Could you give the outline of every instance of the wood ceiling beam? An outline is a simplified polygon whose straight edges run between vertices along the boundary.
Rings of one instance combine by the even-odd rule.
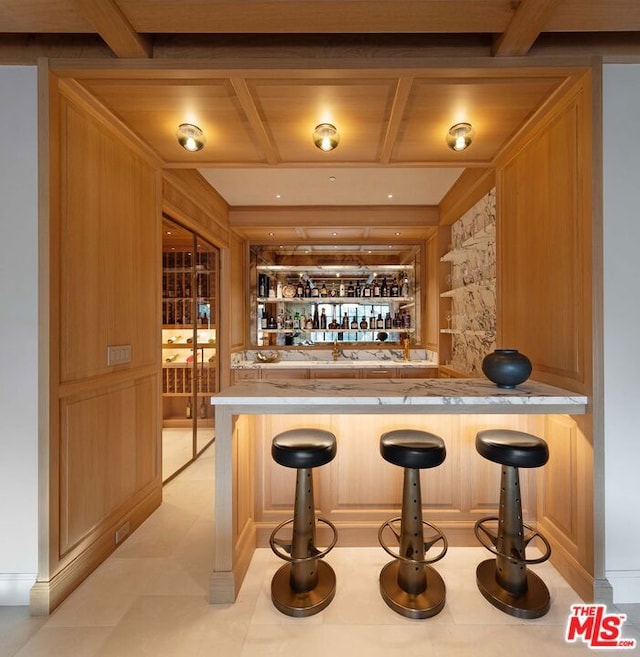
[[[231,77],[230,82],[258,142],[264,153],[267,163],[271,165],[275,165],[279,163],[279,159],[277,151],[269,135],[261,118],[253,97],[248,87],[244,78],[236,77]]]
[[[121,58],[151,58],[153,53],[151,39],[137,33],[120,9],[113,0],[75,0],[77,7],[85,19],[90,22],[115,55]]]
[[[413,77],[402,76],[398,81],[383,145],[379,161],[383,164],[387,164],[390,162],[394,146],[397,142],[399,132],[405,112],[406,107],[413,83]]]
[[[555,8],[560,4],[561,0],[522,0],[518,6],[507,28],[496,40],[491,53],[498,58],[507,56],[514,57],[526,55],[542,31]]]

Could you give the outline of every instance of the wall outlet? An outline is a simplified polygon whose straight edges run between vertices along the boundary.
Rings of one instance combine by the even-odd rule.
[[[115,544],[117,545],[121,543],[126,537],[130,531],[130,521],[126,521],[115,533]]]
[[[132,348],[130,344],[124,345],[113,345],[107,347],[107,366],[119,365],[129,363],[131,359]]]

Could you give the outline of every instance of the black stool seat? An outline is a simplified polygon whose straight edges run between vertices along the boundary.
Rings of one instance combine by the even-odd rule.
[[[446,452],[444,441],[438,436],[421,430],[402,429],[388,432],[382,435],[380,439],[380,453],[385,460],[400,467],[414,469],[425,469],[439,466],[445,460]]]
[[[514,467],[534,468],[543,466],[548,462],[549,452],[547,444],[543,439],[527,433],[513,430],[499,429],[479,431],[476,437],[476,448],[478,453],[485,458],[493,462]]]
[[[273,438],[271,451],[273,459],[282,466],[298,469],[319,467],[328,463],[336,456],[336,438],[334,434],[324,430],[307,428],[289,430],[281,433]]]

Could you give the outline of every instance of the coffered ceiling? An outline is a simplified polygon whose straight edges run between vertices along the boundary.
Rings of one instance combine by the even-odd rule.
[[[181,0],[0,0],[0,63],[30,62],[41,56],[51,57],[52,70],[105,106],[153,150],[167,168],[198,168],[232,205],[284,205],[361,204],[364,197],[374,204],[425,205],[436,204],[465,167],[486,167],[537,111],[564,89],[585,62],[567,65],[566,54],[590,54],[623,45],[625,52],[639,51],[640,3],[635,0],[326,0]],[[462,120],[472,123],[477,133],[472,146],[462,153],[451,152],[444,141],[448,127]],[[178,124],[195,122],[206,134],[207,144],[201,152],[189,153],[178,145],[175,135]],[[315,148],[310,137],[316,123],[333,122],[342,136],[338,149],[327,154]]]

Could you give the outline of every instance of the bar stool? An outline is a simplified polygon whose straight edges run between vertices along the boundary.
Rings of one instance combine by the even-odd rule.
[[[418,430],[395,430],[383,434],[380,439],[380,453],[385,460],[404,469],[403,497],[401,516],[389,520],[380,527],[378,537],[380,544],[394,559],[384,566],[380,574],[380,592],[386,604],[399,614],[414,619],[431,617],[440,612],[445,605],[446,589],[443,579],[430,564],[439,560],[445,555],[448,546],[446,537],[436,526],[423,520],[420,479],[420,470],[439,466],[445,460],[446,452],[443,440],[436,435]],[[394,552],[386,545],[383,534],[388,529],[393,533],[399,544],[399,552]],[[443,545],[441,551],[431,558],[426,558],[426,554],[433,545],[441,541]],[[425,541],[424,526],[434,531]],[[400,522],[399,532],[395,525]]]
[[[273,459],[281,465],[297,469],[294,514],[293,518],[280,523],[273,531],[270,538],[270,546],[274,553],[287,562],[272,577],[271,593],[274,606],[284,614],[295,617],[306,617],[319,612],[329,604],[335,595],[336,579],[333,569],[322,560],[337,543],[337,530],[330,521],[315,516],[312,469],[330,462],[336,455],[336,436],[325,430],[304,428],[290,430],[280,433],[273,438],[271,451]],[[329,526],[333,533],[330,545],[321,552],[316,546],[316,520]],[[278,539],[276,535],[287,524],[293,524],[292,536],[286,540]]]
[[[492,604],[504,612],[515,617],[528,619],[540,617],[547,613],[550,605],[550,595],[547,587],[540,577],[528,569],[527,565],[541,563],[549,558],[551,551],[549,543],[545,537],[522,521],[521,493],[519,483],[519,468],[542,467],[548,460],[548,446],[543,439],[520,431],[498,429],[479,432],[476,437],[476,449],[482,457],[502,465],[499,516],[486,516],[475,523],[475,533],[480,543],[497,557],[479,563],[476,572],[477,585],[483,596]],[[545,553],[539,558],[527,559],[524,553],[528,545],[534,538],[540,538],[545,546]],[[497,532],[487,527],[486,523],[498,521]]]

